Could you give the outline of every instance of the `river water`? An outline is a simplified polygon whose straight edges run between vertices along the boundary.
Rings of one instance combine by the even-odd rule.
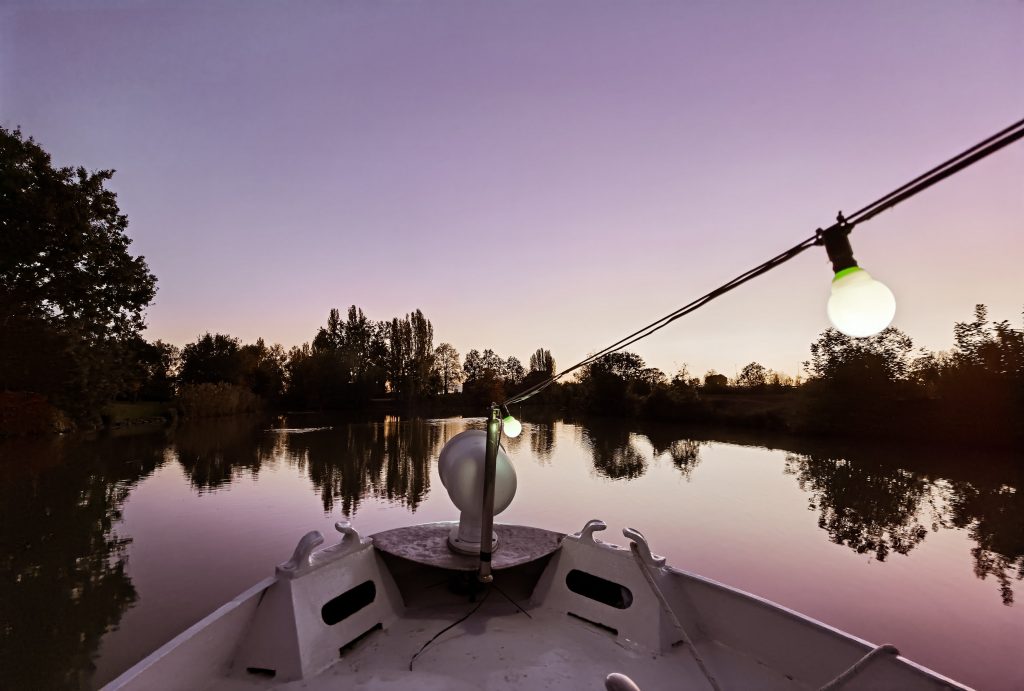
[[[603,538],[625,544],[620,528],[636,526],[671,564],[773,600],[875,643],[894,642],[907,657],[967,684],[986,689],[1024,689],[1024,459],[983,450],[955,450],[714,433],[668,425],[615,421],[572,423],[556,419],[527,422],[519,439],[504,441],[518,473],[518,495],[498,520],[575,533],[592,517],[609,523]],[[332,542],[333,523],[346,517],[364,534],[415,523],[458,518],[436,474],[436,456],[446,439],[483,421],[458,419],[354,421],[307,415],[274,418],[231,418],[85,440],[66,438],[0,441],[0,686],[7,688],[95,688],[105,683],[214,608],[274,571],[306,531],[318,529]]]

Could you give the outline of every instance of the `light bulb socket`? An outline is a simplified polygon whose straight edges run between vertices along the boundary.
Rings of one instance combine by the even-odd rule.
[[[837,274],[845,270],[858,266],[853,254],[852,246],[849,240],[849,235],[853,227],[846,222],[845,218],[840,213],[837,223],[824,230],[818,229],[817,234],[817,244],[824,245],[829,259],[832,263],[833,271]]]

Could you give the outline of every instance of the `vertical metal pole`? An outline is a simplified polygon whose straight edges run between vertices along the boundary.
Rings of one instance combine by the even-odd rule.
[[[496,461],[499,442],[501,419],[500,410],[498,406],[492,403],[490,414],[487,425],[487,440],[484,471],[484,483],[481,530],[480,535],[480,548],[478,580],[484,583],[490,583],[493,579],[491,572],[492,542],[496,472]]]

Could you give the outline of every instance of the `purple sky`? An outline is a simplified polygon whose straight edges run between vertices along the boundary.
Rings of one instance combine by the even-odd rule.
[[[375,320],[421,308],[435,325],[435,341],[525,358],[541,345],[564,367],[803,239],[841,210],[851,212],[1024,115],[1024,3],[1020,2],[474,2],[8,2],[0,10],[0,125],[23,127],[62,163],[118,169],[112,184],[129,219],[134,251],[145,255],[160,284],[146,336],[182,344],[207,330],[290,345],[310,340],[333,306],[359,305]],[[953,321],[969,319],[975,302],[1019,326],[1024,297],[1024,143],[1019,143],[856,230],[852,241],[861,264],[893,289],[899,302],[895,324],[929,349],[950,347]],[[684,361],[698,374],[711,367],[730,375],[752,359],[793,374],[824,327],[830,272],[823,252],[813,251],[655,335],[634,349],[669,374]]]

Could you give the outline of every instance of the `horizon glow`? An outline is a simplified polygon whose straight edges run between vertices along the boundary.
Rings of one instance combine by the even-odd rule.
[[[435,343],[450,342],[460,353],[488,348],[525,362],[537,347],[548,348],[562,368],[743,272],[830,223],[839,209],[851,212],[1024,115],[1024,4],[1007,2],[963,5],[870,2],[853,5],[710,3],[624,5],[608,2],[269,4],[50,1],[0,9],[0,125],[23,128],[63,165],[118,169],[110,185],[130,220],[131,252],[144,255],[159,281],[145,336],[182,345],[207,331],[291,346],[311,340],[331,309],[358,305],[375,321],[421,309],[434,325]],[[900,306],[894,325],[931,350],[950,348],[954,321],[970,321],[976,302],[1019,327],[1024,293],[1017,269],[1024,258],[1024,144],[1017,143],[853,231],[857,258],[894,291]],[[731,376],[751,360],[795,376],[827,321],[830,272],[825,253],[812,251],[629,348],[670,375],[685,361],[694,377],[711,368]],[[516,309],[494,310],[491,297],[498,289]]]

